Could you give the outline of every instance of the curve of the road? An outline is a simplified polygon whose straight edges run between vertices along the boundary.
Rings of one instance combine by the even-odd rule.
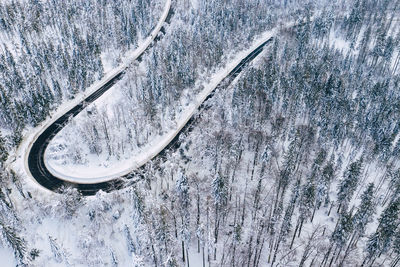
[[[109,191],[114,188],[120,188],[122,184],[121,179],[117,180],[98,183],[91,185],[80,184],[65,180],[52,174],[46,166],[44,159],[45,150],[52,139],[69,122],[70,118],[76,116],[91,103],[97,99],[123,77],[125,71],[134,60],[139,60],[144,53],[154,42],[158,41],[160,31],[163,31],[163,24],[169,21],[173,13],[171,6],[171,0],[166,0],[165,6],[162,14],[157,24],[148,36],[139,46],[120,66],[109,73],[100,81],[88,89],[85,93],[80,95],[56,114],[42,124],[29,142],[24,153],[24,168],[27,174],[43,187],[54,192],[60,192],[63,188],[76,187],[81,191],[83,195],[92,195],[101,189],[105,191]]]
[[[97,99],[123,77],[125,68],[130,64],[125,64],[120,70],[100,84],[96,90],[62,115],[54,119],[36,135],[28,147],[25,158],[25,168],[28,174],[43,187],[54,192],[60,193],[65,188],[72,187],[76,188],[84,196],[94,195],[100,190],[107,192],[123,188],[133,182],[133,177],[140,176],[140,169],[144,167],[146,163],[158,155],[162,155],[166,151],[171,148],[177,146],[180,134],[188,130],[190,131],[190,127],[195,121],[194,116],[197,111],[204,108],[204,103],[213,95],[217,88],[226,87],[233,81],[246,65],[258,56],[266,45],[273,39],[273,32],[263,38],[251,49],[242,58],[238,63],[230,67],[225,71],[225,75],[217,79],[218,81],[207,90],[202,92],[192,110],[184,120],[180,122],[178,128],[173,132],[154,150],[149,152],[143,161],[116,177],[109,177],[100,179],[74,180],[67,179],[61,175],[54,175],[47,167],[44,160],[45,151],[49,143],[60,130],[68,123],[70,118],[77,115],[88,105]],[[167,18],[170,11],[170,6],[171,0],[168,0],[166,6],[167,11],[149,38],[153,40],[160,30],[162,24]],[[136,59],[144,53],[145,47],[132,59]],[[150,46],[150,41],[146,47]]]

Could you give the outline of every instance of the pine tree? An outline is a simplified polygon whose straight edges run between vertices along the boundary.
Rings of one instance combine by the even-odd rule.
[[[129,227],[126,224],[124,227],[124,231],[127,243],[128,251],[130,255],[135,255],[136,251],[136,246],[132,238]]]
[[[334,178],[334,169],[333,165],[332,160],[330,160],[323,169],[321,174],[317,179],[316,196],[316,200],[315,209],[319,209],[320,208],[322,204],[327,205],[330,201],[329,196],[329,192],[330,186]]]
[[[179,207],[181,218],[181,231],[182,253],[182,259],[184,263],[188,259],[188,245],[190,241],[190,213],[189,209],[190,205],[189,186],[188,179],[186,175],[179,171],[178,176],[176,183],[176,191],[178,198]],[[186,247],[184,246],[186,242]],[[186,258],[185,256],[186,253]]]
[[[57,243],[56,244],[56,239],[51,237],[52,236],[48,236],[49,241],[52,253],[53,253],[54,260],[58,263],[64,262],[63,261],[63,253],[61,249]]]
[[[23,267],[26,262],[25,256],[26,252],[26,246],[25,242],[22,238],[18,236],[17,231],[17,230],[9,226],[5,225],[5,223],[4,222],[0,220],[0,228],[2,235],[7,242],[13,250],[14,252],[15,258],[17,259],[18,263],[22,265]]]
[[[354,215],[353,220],[354,227],[357,234],[361,235],[365,232],[365,228],[368,223],[370,222],[371,218],[375,211],[374,194],[374,184],[370,183],[367,188],[363,193],[361,197],[361,202],[359,207]]]
[[[384,210],[378,220],[379,224],[375,232],[369,237],[366,249],[367,255],[364,261],[363,265],[366,263],[372,265],[378,256],[388,251],[393,240],[396,229],[398,224],[398,220],[400,211],[400,197],[397,196],[397,198],[393,199]]]
[[[350,164],[348,168],[346,170],[343,178],[340,182],[338,188],[338,200],[337,200],[339,205],[338,207],[338,211],[342,209],[347,211],[348,205],[357,187],[360,177],[362,168],[363,158],[360,158],[360,159]]]
[[[213,180],[212,183],[212,195],[214,199],[215,210],[215,214],[214,237],[214,260],[216,257],[217,250],[216,245],[218,241],[219,234],[220,224],[222,220],[222,216],[224,216],[224,209],[227,204],[228,198],[228,187],[226,179],[221,175],[217,174]]]
[[[0,163],[6,161],[8,157],[8,153],[7,149],[5,145],[5,141],[1,134],[1,131],[0,133]]]
[[[353,225],[352,216],[351,212],[347,212],[346,210],[342,210],[339,214],[339,218],[335,228],[330,238],[331,244],[329,248],[324,257],[323,262],[329,262],[329,266],[331,266],[333,262],[337,260],[349,237],[353,229]],[[331,259],[329,260],[332,250],[333,252]]]
[[[359,240],[364,234],[366,226],[371,220],[371,218],[375,210],[374,195],[374,184],[370,183],[367,188],[363,193],[361,197],[361,202],[356,212],[352,218],[353,232],[352,236],[349,239],[349,241],[343,257],[339,266],[343,266],[345,261],[349,254],[351,249],[356,245]]]

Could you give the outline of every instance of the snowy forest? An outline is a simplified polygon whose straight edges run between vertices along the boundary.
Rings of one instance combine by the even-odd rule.
[[[233,79],[218,86],[170,146],[132,174],[135,178],[122,189],[87,197],[71,186],[59,192],[52,192],[40,186],[25,172],[20,160],[25,140],[59,109],[102,78],[115,68],[151,34],[163,11],[165,0],[62,0],[6,0],[0,5],[0,266],[320,266],[400,266],[400,121],[400,22],[400,0],[267,0],[232,0],[228,1],[172,0],[169,16],[156,40],[141,57],[127,68],[122,79],[67,124],[51,141],[44,156],[48,166],[66,174],[82,175],[107,172],[143,153],[174,129],[190,105],[239,54],[268,32],[273,36],[262,52]]]

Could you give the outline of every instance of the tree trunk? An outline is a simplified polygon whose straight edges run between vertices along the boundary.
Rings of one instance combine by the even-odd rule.
[[[360,267],[363,267],[367,262],[368,257],[365,257]]]
[[[299,219],[298,222],[297,222],[295,230],[291,241],[290,248],[291,250],[296,236],[299,225]]]
[[[207,209],[206,210],[207,226],[207,235],[209,232],[209,206],[208,202],[209,202],[207,198],[206,205]],[[209,247],[207,244],[207,261],[210,262],[210,256]]]
[[[243,200],[243,206],[242,217],[241,226],[245,225],[244,224],[245,216],[246,200],[247,194],[248,178],[246,174],[245,188]]]
[[[247,266],[250,267],[250,265],[252,254],[252,246],[253,236],[250,236],[249,246],[248,253],[248,262]]]
[[[315,205],[314,203],[313,214],[312,212],[311,223],[312,223],[314,218],[317,207],[316,203]]]
[[[155,251],[154,246],[155,245],[150,246],[152,247],[153,256],[153,260],[156,267],[157,267],[157,260]]]
[[[265,236],[262,241],[260,249],[258,255],[257,260],[255,264],[255,267],[259,266],[259,264],[263,248],[265,240]]]
[[[189,261],[189,257],[188,248],[186,248],[186,253],[187,263],[187,267],[190,267]]]
[[[397,256],[392,262],[390,266],[391,267],[396,267],[400,260],[400,256]]]
[[[177,224],[176,217],[174,214],[173,218],[174,222],[175,238],[178,238]]]
[[[278,250],[280,245],[280,240],[282,239],[278,238],[277,243],[275,247],[275,249],[271,264],[271,266],[273,265],[276,259],[277,253]]]
[[[342,205],[342,203],[340,203],[337,210],[337,213],[339,213]],[[329,215],[328,214],[328,216],[329,216]]]
[[[331,202],[331,205],[327,215],[329,217],[334,204],[335,203]]]
[[[302,219],[300,225],[298,233],[298,237],[300,237],[303,225],[304,221],[304,219]]]
[[[339,265],[340,266],[338,267],[343,266],[344,262],[348,255],[350,251],[350,249],[352,246],[352,244],[356,235],[356,233],[355,231],[351,238],[349,243],[346,249],[343,257]]]
[[[339,252],[338,252],[334,261],[335,264],[336,262],[340,256],[341,250],[342,252],[343,247],[340,247]]]
[[[233,267],[235,266],[235,258],[236,248],[236,244],[234,241],[233,248],[233,252],[232,256],[231,265]]]
[[[330,255],[332,249],[332,245],[331,245],[324,257],[322,262],[321,263],[321,267],[324,267],[325,266]]]
[[[267,263],[270,263],[272,252],[273,254],[273,246],[274,248],[273,243],[273,236],[270,244],[270,251],[268,257]]]
[[[184,242],[182,239],[181,243],[182,249],[182,261],[185,262],[185,249]]]
[[[199,227],[200,223],[200,198],[199,187],[197,184],[197,227]],[[200,252],[200,238],[198,235],[197,240],[197,245],[198,243],[197,250],[199,254]]]
[[[202,257],[203,267],[205,267],[205,256],[204,245],[202,248]]]

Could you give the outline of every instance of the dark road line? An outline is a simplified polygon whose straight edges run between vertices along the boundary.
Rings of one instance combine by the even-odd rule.
[[[55,176],[46,168],[44,161],[44,153],[52,138],[63,129],[71,117],[74,117],[82,111],[88,105],[100,97],[105,92],[109,89],[124,76],[124,71],[118,74],[97,90],[63,115],[50,125],[41,133],[33,144],[29,152],[28,159],[28,166],[31,174],[40,185],[56,193],[62,193],[65,188],[72,187],[77,189],[84,196],[94,195],[100,190],[107,192],[124,188],[132,177],[139,176],[137,173],[144,168],[146,164],[136,171],[110,181],[90,184],[82,183],[75,183],[66,181]],[[264,46],[271,42],[273,38],[271,37],[255,49],[247,56],[221,81],[217,87],[227,86],[235,79],[248,63],[255,59],[263,50]],[[158,155],[162,155],[167,151],[173,148],[177,147],[180,134],[186,131],[195,121],[192,117],[188,122],[164,149],[162,149]],[[199,106],[199,110],[202,110],[206,101],[214,95],[215,90],[208,95],[203,103]]]
[[[103,85],[80,102],[45,128],[28,148],[28,154],[24,161],[27,170],[36,181],[43,187],[55,192],[60,193],[64,191],[64,188],[72,187],[76,188],[84,195],[93,195],[100,190],[107,192],[121,188],[125,183],[124,179],[132,177],[130,174],[110,181],[91,184],[69,182],[53,175],[47,168],[44,161],[44,154],[51,140],[64,128],[71,118],[76,116],[90,104],[96,100],[108,90],[124,76],[126,68],[130,67],[128,63],[124,65],[116,74],[111,75],[110,79]],[[147,50],[153,46],[160,38],[159,33],[165,22],[169,24],[173,13],[171,6],[171,0],[167,0],[165,8],[161,17],[155,29],[144,43],[145,46],[138,47],[138,55],[131,60],[139,60]]]

